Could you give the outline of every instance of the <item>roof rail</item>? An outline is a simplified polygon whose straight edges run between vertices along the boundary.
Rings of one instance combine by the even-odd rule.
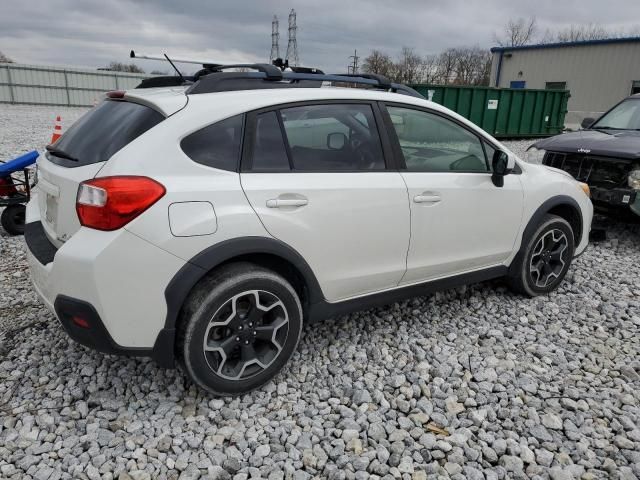
[[[177,62],[202,64],[203,68],[192,76],[186,78],[180,73],[166,54],[162,57],[137,54],[132,50],[130,54],[131,58],[141,58],[145,59],[169,61],[178,73],[179,77],[156,77],[145,80],[135,88],[150,88],[160,86],[169,86],[188,85],[186,94],[196,94],[226,91],[285,88],[317,88],[322,86],[323,82],[342,83],[368,86],[372,88],[390,91],[420,98],[425,98],[413,89],[403,84],[393,83],[387,78],[381,75],[367,73],[357,74],[326,74],[317,68],[299,67],[289,67],[287,60],[278,59],[272,64],[261,63],[249,64],[237,64],[223,65],[212,62],[180,59],[172,59]],[[223,72],[230,69],[251,69],[255,72]]]
[[[186,94],[197,94],[227,91],[261,89],[290,88],[316,88],[321,87],[323,82],[344,83],[368,86],[372,88],[390,91],[420,98],[425,98],[412,88],[402,84],[392,83],[384,76],[372,74],[332,74],[299,72],[291,71],[282,71],[275,66],[264,64],[241,64],[216,67],[212,73],[199,75],[196,82],[187,89]],[[257,70],[257,72],[219,72],[229,68],[249,68]]]

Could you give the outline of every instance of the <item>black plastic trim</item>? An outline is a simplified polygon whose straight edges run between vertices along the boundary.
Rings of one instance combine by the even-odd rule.
[[[579,244],[582,238],[583,230],[583,219],[582,212],[576,200],[571,197],[564,195],[558,195],[546,200],[533,214],[529,220],[523,233],[520,250],[522,248],[526,240],[530,237],[541,222],[543,217],[552,209],[559,206],[567,205],[573,208],[578,217],[579,223],[579,227],[578,232],[574,232],[575,236],[574,241],[576,246]]]
[[[46,265],[52,262],[58,249],[49,239],[46,234],[42,223],[38,221],[39,222],[32,222],[25,225],[24,238],[29,250],[42,265]]]
[[[310,305],[308,313],[308,321],[314,322],[328,318],[346,314],[355,311],[365,310],[378,306],[382,306],[412,297],[422,296],[439,291],[503,277],[508,273],[508,266],[497,266],[485,269],[422,283],[394,289],[340,302],[330,303],[325,300]]]
[[[165,329],[171,330],[175,329],[179,313],[187,297],[192,289],[206,274],[219,265],[229,260],[243,255],[258,254],[269,254],[279,257],[293,265],[304,278],[309,294],[309,303],[317,303],[324,299],[320,286],[312,270],[300,254],[292,248],[279,240],[267,237],[251,236],[223,241],[206,249],[194,257],[180,269],[167,286],[165,290],[165,297],[167,301],[167,317],[165,323]]]
[[[63,295],[58,295],[55,300],[54,307],[59,320],[67,334],[75,341],[88,348],[107,354],[152,357],[160,366],[168,368],[173,367],[173,347],[174,335],[172,331],[164,329],[159,332],[153,348],[139,348],[125,347],[118,344],[112,338],[94,307],[90,303]],[[77,325],[72,320],[77,315],[89,323],[90,328],[84,328]]]

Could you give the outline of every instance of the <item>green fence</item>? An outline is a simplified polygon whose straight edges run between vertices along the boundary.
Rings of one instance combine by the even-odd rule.
[[[562,133],[570,92],[566,90],[543,90],[461,86],[415,84],[411,86],[428,99],[444,106],[460,114],[494,136],[502,138],[549,136]]]

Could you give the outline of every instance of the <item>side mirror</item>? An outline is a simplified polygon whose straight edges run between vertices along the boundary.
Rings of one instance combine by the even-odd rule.
[[[347,138],[345,134],[341,132],[330,133],[327,137],[327,148],[330,150],[342,150],[346,146],[347,142]]]
[[[494,153],[492,161],[492,181],[496,187],[504,187],[504,176],[508,174],[511,170],[509,166],[509,157],[507,153],[497,149]]]
[[[586,129],[588,129],[595,121],[595,119],[590,117],[587,117],[583,119],[581,123],[581,128]]]

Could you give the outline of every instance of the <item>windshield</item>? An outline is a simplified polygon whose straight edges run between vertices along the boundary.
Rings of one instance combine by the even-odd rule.
[[[107,101],[103,102],[82,117],[56,142],[47,148],[49,160],[59,165],[67,167],[76,167],[106,161],[119,150],[164,119],[163,115],[149,107],[139,104],[122,101]]]
[[[640,130],[640,99],[628,99],[619,104],[606,114],[590,127],[592,129],[610,129],[633,130]]]

